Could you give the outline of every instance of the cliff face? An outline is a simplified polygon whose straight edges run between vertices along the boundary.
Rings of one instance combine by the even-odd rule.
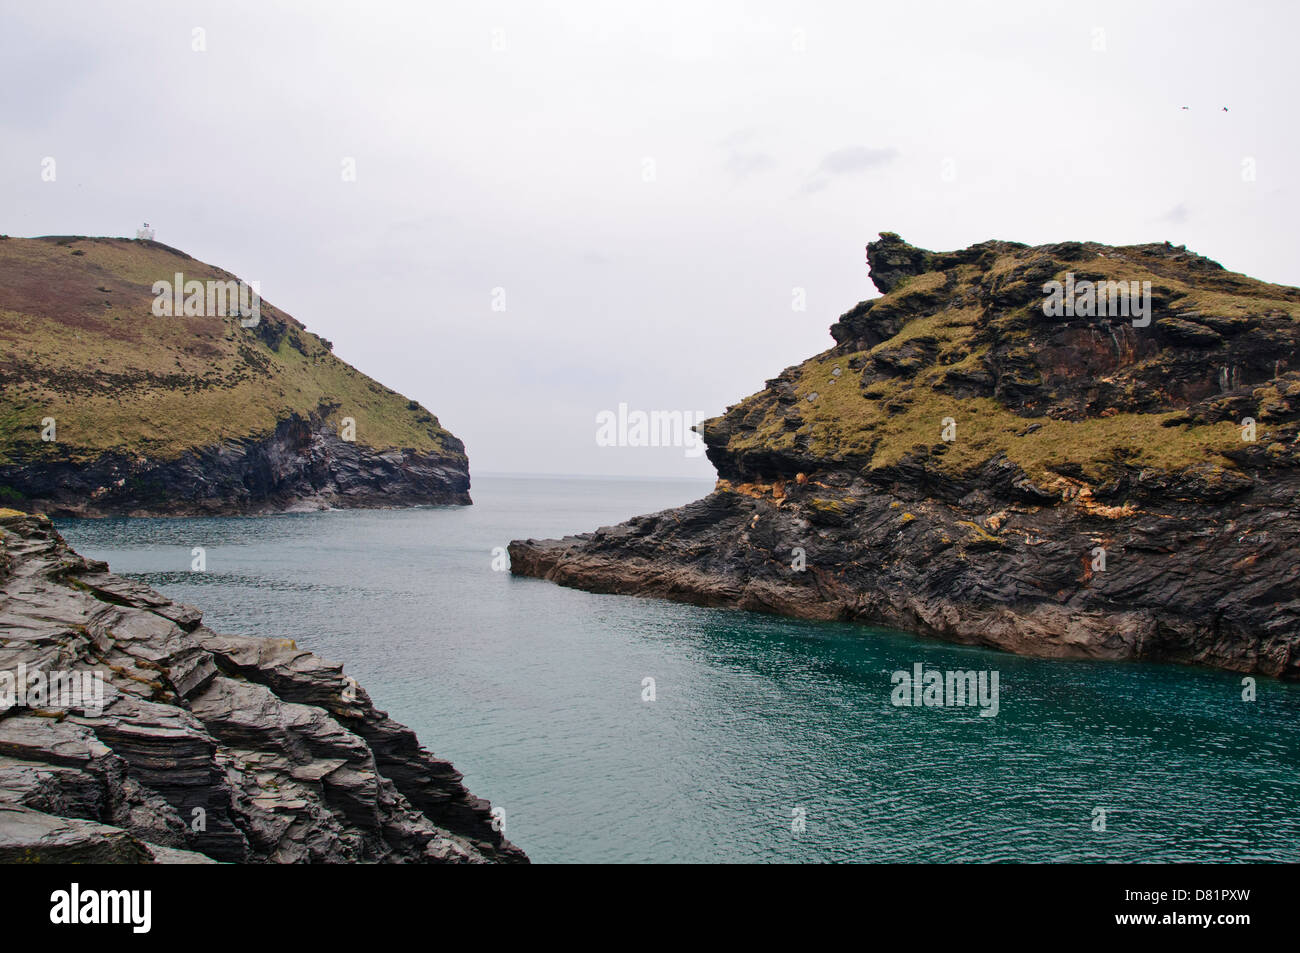
[[[362,507],[469,503],[469,472],[463,444],[424,408],[375,382],[334,356],[331,345],[267,302],[260,301],[255,321],[244,317],[238,305],[250,302],[225,292],[236,277],[156,242],[84,238],[0,239],[0,505],[56,515],[197,515],[265,512],[334,506]],[[155,282],[175,286],[203,289],[196,297],[165,296],[168,309],[159,309]],[[176,313],[171,301],[191,303],[195,313]]]
[[[377,450],[340,439],[334,427],[317,412],[304,419],[293,412],[267,435],[244,437],[212,447],[183,451],[174,459],[154,460],[109,450],[87,462],[39,458],[22,465],[0,465],[0,502],[41,509],[59,516],[150,515],[189,516],[266,513],[348,507],[393,507],[433,504],[470,504],[470,481],[464,453],[419,452],[408,449]],[[448,447],[462,446],[451,437]]]
[[[855,620],[1038,656],[1168,660],[1300,678],[1300,355],[1300,290],[1251,280],[1181,248],[1070,243],[1037,247],[994,241],[951,253],[929,253],[886,233],[869,247],[870,274],[885,296],[858,304],[831,327],[835,347],[771,379],[764,390],[703,425],[704,440],[720,478],[714,494],[694,504],[564,540],[512,542],[512,571],[598,591],[647,595],[813,618]],[[1084,304],[1052,317],[1043,310],[1053,280],[1070,289],[1121,281],[1150,303],[1145,314]]]
[[[494,829],[489,803],[470,795],[452,765],[429,754],[410,731],[374,707],[363,689],[342,675],[342,668],[299,649],[290,641],[218,634],[202,625],[200,614],[71,551],[46,518],[0,510],[0,862],[526,862],[526,856]],[[98,694],[89,687],[96,672],[102,677]],[[17,675],[31,683],[19,691]]]

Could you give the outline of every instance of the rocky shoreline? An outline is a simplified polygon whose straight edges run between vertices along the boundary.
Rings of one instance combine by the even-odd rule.
[[[1065,244],[1035,248],[997,241],[950,253],[925,252],[887,233],[869,247],[873,278],[885,296],[860,303],[831,328],[837,346],[769,381],[766,389],[703,425],[703,436],[720,478],[713,494],[696,503],[560,540],[515,540],[509,547],[512,573],[593,591],[648,596],[816,619],[851,620],[1039,657],[1153,660],[1192,663],[1295,680],[1300,674],[1300,371],[1300,323],[1295,319],[1300,290],[1255,282],[1178,247]],[[1047,319],[1041,306],[1044,283],[1069,271],[1086,277],[1152,278],[1155,319]]]
[[[467,792],[455,767],[425,751],[411,730],[391,720],[342,670],[285,640],[218,634],[202,624],[200,613],[73,553],[46,517],[0,510],[0,673],[23,673],[33,681],[30,695],[0,674],[0,862],[514,863],[528,861],[496,828],[489,804]],[[66,694],[67,679],[99,677],[100,693]],[[64,679],[63,694],[55,698],[53,674]]]
[[[448,454],[400,450],[379,450],[342,439],[322,416],[293,416],[281,422],[269,436],[233,441],[204,450],[187,451],[174,460],[152,460],[136,455],[110,452],[89,463],[38,459],[21,464],[0,464],[0,485],[9,489],[1,503],[30,512],[59,517],[252,515],[336,508],[381,508],[426,505],[470,505],[470,477],[462,443],[448,435]]]

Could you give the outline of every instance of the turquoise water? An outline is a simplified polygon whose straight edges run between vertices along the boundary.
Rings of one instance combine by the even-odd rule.
[[[724,861],[1300,861],[1300,689],[1261,678],[1255,702],[1242,701],[1241,675],[1172,666],[1032,660],[850,625],[804,622],[634,598],[588,594],[492,570],[493,549],[515,538],[580,532],[697,498],[710,488],[701,483],[475,477],[473,507],[319,513],[258,518],[59,521],[59,528],[79,551],[204,611],[206,623],[219,630],[295,638],[301,646],[344,663],[377,702],[465,773],[470,789],[506,810],[507,835],[539,862]],[[893,707],[891,674],[920,662],[928,668],[997,671],[1000,691],[997,717],[978,717],[979,707]],[[189,571],[194,546],[206,548],[206,573]],[[656,700],[641,700],[646,677],[655,679]],[[1094,830],[1096,808],[1105,808],[1105,831]]]

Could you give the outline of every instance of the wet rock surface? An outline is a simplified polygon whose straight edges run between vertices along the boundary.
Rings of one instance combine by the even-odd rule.
[[[810,618],[875,624],[1040,657],[1165,660],[1300,679],[1300,319],[1300,290],[1255,282],[1179,247],[1065,243],[1037,248],[997,241],[946,254],[916,249],[888,232],[870,247],[871,275],[886,296],[858,304],[831,328],[836,347],[768,381],[767,388],[702,426],[709,456],[721,476],[715,492],[697,503],[561,540],[515,540],[509,548],[513,573],[594,591],[642,595]],[[1102,278],[1138,276],[1152,280],[1153,322],[1138,328],[1130,317],[1050,319],[1042,312],[1043,284],[1068,272]],[[1260,430],[1256,439],[1244,440],[1246,418]]]
[[[101,674],[103,695],[16,696],[0,712],[0,862],[450,862],[526,862],[526,856],[495,830],[490,805],[467,791],[455,767],[424,750],[412,731],[388,718],[338,666],[297,648],[293,641],[218,634],[203,625],[199,614],[70,551],[47,518],[0,511],[0,672]]]

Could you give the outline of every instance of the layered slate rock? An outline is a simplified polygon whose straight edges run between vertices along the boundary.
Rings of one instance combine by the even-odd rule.
[[[468,464],[459,439],[447,436],[448,452],[424,452],[408,449],[377,450],[341,439],[325,407],[303,416],[292,413],[269,433],[232,439],[215,446],[184,450],[172,458],[156,459],[114,450],[84,461],[32,457],[20,463],[0,464],[0,502],[63,517],[248,515],[339,508],[382,508],[427,505],[465,505],[471,503]]]
[[[194,314],[156,313],[157,287],[239,285],[236,276],[155,241],[72,237],[25,239],[0,236],[0,482],[0,505],[56,516],[253,514],[319,508],[468,504],[470,483],[465,446],[427,409],[366,376],[333,355],[333,345],[264,299],[256,316],[245,319],[232,301],[198,296]],[[367,302],[356,302],[356,319],[366,321]]]
[[[202,624],[200,613],[73,553],[45,517],[0,510],[0,671],[99,672],[105,680],[102,707],[93,699],[73,698],[70,708],[39,697],[0,712],[0,862],[525,862],[525,856],[496,830],[489,804],[468,792],[454,767],[423,749],[413,732],[374,707],[365,691],[334,665],[286,641],[215,633]]]
[[[1256,281],[1179,247],[1161,244],[1119,247],[1073,242],[1037,247],[990,241],[956,252],[929,252],[888,233],[869,246],[871,274],[884,296],[859,303],[830,328],[836,346],[768,381],[765,389],[702,425],[704,440],[720,478],[714,493],[697,503],[561,540],[517,540],[509,546],[513,572],[595,591],[644,595],[819,619],[854,620],[1037,656],[1169,660],[1297,679],[1300,670],[1300,290]],[[1150,314],[1050,316],[1044,312],[1045,285],[1066,279],[1150,283]]]

